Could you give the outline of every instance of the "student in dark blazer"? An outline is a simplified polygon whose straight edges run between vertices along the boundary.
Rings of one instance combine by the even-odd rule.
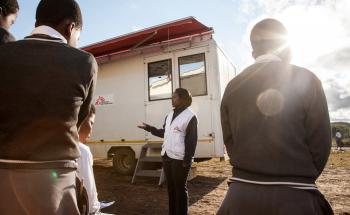
[[[12,42],[16,40],[15,39],[14,36],[10,33],[9,32],[10,27],[13,25],[17,17],[19,10],[19,6],[17,0],[0,0],[0,45],[8,42]]]
[[[272,19],[265,19],[255,25],[251,32],[251,41],[255,63],[244,70],[228,84],[223,97],[221,107],[221,118],[224,141],[232,166],[232,176],[229,180],[229,189],[218,212],[219,215],[254,215],[258,214],[279,215],[318,214],[332,214],[332,210],[323,196],[316,187],[315,182],[322,172],[326,164],[331,149],[331,135],[330,122],[326,100],[320,80],[311,72],[306,69],[289,64],[291,56],[290,49],[286,40],[287,32],[285,28],[279,21]]]
[[[0,188],[1,192],[0,207],[1,214],[81,214],[78,210],[75,186],[76,166],[76,159],[80,156],[79,147],[78,128],[89,112],[97,75],[97,63],[92,55],[75,48],[83,23],[79,5],[73,0],[41,0],[36,11],[36,27],[30,35],[24,39],[0,46],[0,94],[1,98],[0,103]]]

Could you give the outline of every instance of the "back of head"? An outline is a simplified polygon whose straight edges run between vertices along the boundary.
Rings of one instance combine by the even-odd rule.
[[[287,39],[288,33],[286,29],[282,23],[277,20],[273,19],[264,19],[256,24],[253,28],[251,32],[250,39],[253,50],[253,54],[255,58],[259,56],[264,54],[271,53],[280,56],[284,60],[289,61],[290,55],[290,50]]]
[[[45,25],[49,26],[54,28],[60,24],[65,21],[70,21],[75,23],[76,27],[82,28],[83,23],[82,16],[80,8],[78,4],[75,0],[41,0],[37,8],[36,13],[36,26]]]
[[[19,6],[17,0],[0,0],[0,16],[6,17],[7,16],[10,14],[16,13],[19,9]]]

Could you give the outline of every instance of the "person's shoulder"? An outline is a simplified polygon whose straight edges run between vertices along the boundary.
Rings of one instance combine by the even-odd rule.
[[[231,80],[229,82],[227,86],[229,89],[232,85],[233,86],[250,77],[251,77],[251,74],[255,72],[259,66],[260,65],[255,64],[251,64],[253,65],[250,65],[244,69],[237,75]]]
[[[293,72],[298,75],[301,76],[307,77],[317,80],[319,80],[317,76],[316,77],[315,73],[306,68],[291,64],[290,65],[290,66]]]
[[[0,36],[3,37],[9,37],[7,36],[11,35],[7,30],[1,27],[0,28]]]
[[[68,57],[76,63],[82,66],[80,67],[81,71],[84,71],[84,74],[89,74],[89,77],[98,71],[98,66],[97,62],[95,58],[92,54],[80,49],[68,46],[66,46],[69,51],[66,52]],[[86,71],[90,71],[91,72],[86,72]]]
[[[197,115],[192,109],[188,107],[185,111],[186,111],[187,115],[189,116],[191,121],[193,121],[193,120],[197,122],[198,122]]]
[[[224,95],[223,96],[222,103],[223,105],[228,98],[229,100],[228,96],[229,98],[231,94],[236,91],[237,87],[237,86],[241,86],[242,82],[248,78],[252,76],[250,75],[254,70],[255,65],[253,63],[252,65],[248,66],[232,79],[229,81],[225,89]]]
[[[315,84],[320,85],[321,83],[320,79],[317,77],[315,73],[306,68],[298,66],[291,64],[290,67],[291,68],[290,70],[295,78],[295,82],[299,83],[300,84],[305,84],[303,85],[308,86],[312,87]]]
[[[97,62],[96,61],[94,57],[91,53],[85,51],[78,48],[72,47],[67,45],[66,48],[67,46],[67,48],[73,55],[78,56],[82,59],[83,59],[91,63]]]
[[[10,42],[14,42],[15,40],[14,36],[9,32],[7,30],[0,27],[0,44],[5,44]]]
[[[196,116],[196,113],[189,107],[185,109],[186,113],[190,115]]]
[[[86,145],[80,142],[79,143],[79,148],[82,154],[85,153],[89,153],[90,154],[91,153],[90,148]]]

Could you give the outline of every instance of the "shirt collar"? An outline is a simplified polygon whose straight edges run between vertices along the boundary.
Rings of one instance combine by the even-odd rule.
[[[43,25],[36,27],[31,33],[31,35],[38,34],[43,34],[49,36],[53,38],[62,39],[60,40],[64,41],[62,42],[67,44],[67,40],[57,31],[54,29],[50,27],[45,25]]]
[[[174,108],[174,112],[176,113],[180,113],[188,107],[181,107],[179,108]]]
[[[277,61],[278,62],[282,61],[282,59],[276,55],[269,53],[267,54],[261,55],[256,58],[255,63],[260,63],[275,62]]]

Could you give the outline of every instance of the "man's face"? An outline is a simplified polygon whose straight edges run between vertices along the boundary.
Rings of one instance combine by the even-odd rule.
[[[4,17],[0,16],[0,26],[7,30],[9,30],[11,26],[15,23],[18,13],[18,11],[15,13],[9,14],[8,16]]]
[[[73,28],[71,32],[70,38],[68,40],[68,44],[73,47],[77,47],[78,42],[80,38],[81,30],[81,28]]]
[[[84,143],[89,139],[91,135],[92,129],[95,119],[95,114],[91,114],[91,116],[85,121],[83,123],[80,128],[79,133],[79,141]]]
[[[177,108],[181,106],[181,99],[177,93],[175,93],[177,92],[173,93],[172,100],[172,106],[175,108]]]

